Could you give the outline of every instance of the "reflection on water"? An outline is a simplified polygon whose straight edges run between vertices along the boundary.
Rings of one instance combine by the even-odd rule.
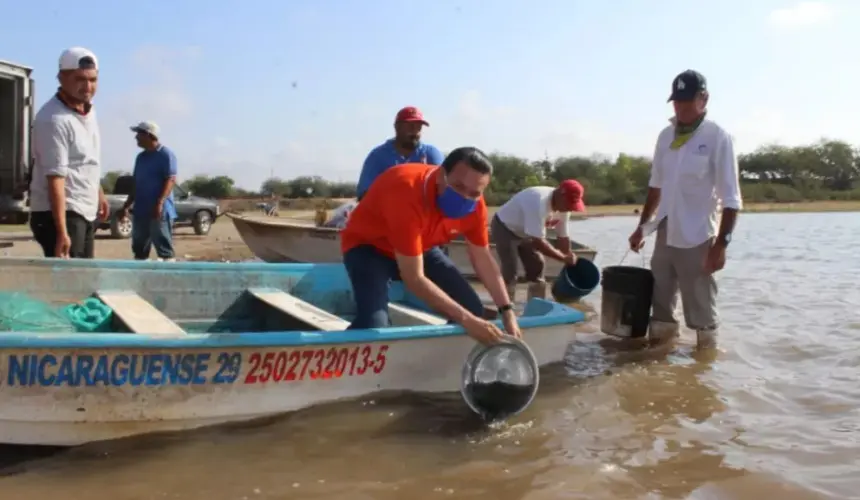
[[[860,357],[860,296],[855,283],[860,271],[853,237],[860,232],[860,218],[853,214],[743,215],[721,277],[722,351],[713,360],[694,357],[690,331],[677,351],[668,354],[644,351],[629,342],[600,335],[596,312],[600,302],[599,290],[579,305],[590,316],[577,341],[569,347],[565,363],[542,372],[540,393],[530,409],[508,422],[487,426],[466,409],[458,395],[388,394],[365,400],[327,405],[257,423],[85,446],[48,455],[32,449],[3,450],[2,500],[29,499],[61,492],[64,499],[307,499],[496,498],[500,499],[755,498],[779,495],[783,499],[859,498],[860,484],[860,392],[856,372]],[[598,264],[615,265],[620,259],[634,218],[606,218],[573,223],[573,236],[599,248]],[[802,226],[804,232],[776,229]]]

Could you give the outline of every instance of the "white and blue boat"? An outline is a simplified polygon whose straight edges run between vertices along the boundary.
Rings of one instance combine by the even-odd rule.
[[[390,291],[391,328],[345,331],[354,309],[351,287],[342,264],[287,264],[129,261],[2,258],[0,266],[0,443],[66,446],[156,432],[179,431],[276,415],[331,401],[363,397],[382,391],[456,392],[460,387],[462,366],[475,345],[461,328],[432,313],[396,282]],[[539,366],[560,362],[575,333],[574,324],[585,320],[582,312],[551,301],[532,299],[526,304],[519,324]]]

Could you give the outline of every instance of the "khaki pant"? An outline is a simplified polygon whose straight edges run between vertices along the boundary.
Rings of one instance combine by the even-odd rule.
[[[523,265],[526,282],[532,282],[543,281],[544,275],[545,261],[543,255],[539,253],[529,239],[522,239],[505,226],[495,214],[491,223],[491,232],[500,263],[501,274],[506,285],[510,286],[516,284],[519,265],[520,260]]]
[[[692,248],[675,248],[667,245],[667,222],[663,219],[658,228],[654,253],[651,260],[651,267],[654,278],[652,316],[655,321],[677,323],[674,312],[677,305],[679,290],[682,301],[684,317],[687,327],[696,331],[714,329],[718,326],[719,320],[716,303],[718,289],[714,275],[704,273],[704,263],[711,244],[711,240]]]

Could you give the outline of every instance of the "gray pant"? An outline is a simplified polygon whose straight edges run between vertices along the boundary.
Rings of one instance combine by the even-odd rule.
[[[490,229],[499,259],[501,274],[506,285],[516,284],[517,280],[519,261],[523,262],[526,282],[535,282],[543,280],[545,265],[544,256],[538,252],[530,239],[522,239],[510,230],[495,214],[492,220]]]
[[[714,276],[704,272],[704,263],[711,244],[711,240],[692,248],[675,248],[667,245],[667,223],[665,219],[658,227],[654,253],[651,260],[651,267],[654,277],[653,302],[652,311],[653,319],[657,321],[677,323],[674,312],[677,305],[679,290],[682,301],[684,318],[688,327],[695,330],[717,328],[719,320],[716,303],[718,288]]]

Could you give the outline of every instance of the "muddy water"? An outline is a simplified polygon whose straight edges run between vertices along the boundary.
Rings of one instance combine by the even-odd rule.
[[[698,359],[690,354],[690,331],[677,352],[658,360],[639,359],[602,334],[594,316],[583,328],[582,338],[570,347],[567,364],[542,377],[541,393],[529,410],[505,424],[489,429],[472,419],[458,398],[399,395],[321,407],[251,426],[244,425],[180,435],[87,446],[37,459],[32,451],[0,454],[7,465],[0,480],[2,500],[30,499],[42,495],[72,500],[169,499],[412,499],[457,498],[533,499],[740,498],[860,498],[860,293],[858,289],[860,214],[743,215],[731,249],[727,269],[721,274],[722,350],[715,359]],[[634,218],[593,219],[573,224],[575,237],[598,247],[600,266],[618,264]],[[583,305],[593,316],[600,303],[597,291]]]

